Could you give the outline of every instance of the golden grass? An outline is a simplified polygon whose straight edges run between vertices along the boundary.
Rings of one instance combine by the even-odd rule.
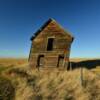
[[[3,76],[8,78],[12,83],[15,88],[15,100],[100,100],[100,75],[93,72],[89,70],[85,69],[83,69],[83,76],[84,74],[83,81],[83,87],[81,83],[80,69],[78,69],[71,71],[65,71],[51,70],[53,71],[46,70],[42,70],[38,71],[38,70],[31,69],[28,65],[27,59],[0,59],[0,64],[5,66],[9,66],[13,65],[14,67],[11,67],[6,70],[2,70],[4,71],[1,73]],[[75,62],[81,60],[79,59],[71,59],[75,61]],[[15,66],[19,66],[19,67],[17,67]],[[24,66],[22,67],[20,67],[20,66]],[[82,58],[81,61],[83,60]]]
[[[16,68],[12,68],[10,69],[5,71],[5,76],[10,78],[12,82],[15,86],[16,89],[15,100],[100,100],[100,76],[98,76],[94,73],[93,72],[86,69],[83,69],[83,73],[84,75],[83,79],[84,84],[82,87],[81,82],[80,69],[75,70],[71,71],[60,71],[56,70],[52,71],[46,70],[47,71],[42,70],[38,71],[39,70],[33,70],[26,66],[27,67]]]
[[[16,59],[18,58],[0,58],[0,65],[3,66],[18,66],[23,65],[28,63],[28,59],[26,58],[22,58],[24,59],[20,58]]]
[[[11,82],[11,81],[6,78],[2,76],[0,76],[0,100],[14,100],[15,94],[15,90]]]

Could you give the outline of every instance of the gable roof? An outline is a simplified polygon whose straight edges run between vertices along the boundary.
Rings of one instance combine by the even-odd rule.
[[[73,35],[67,30],[63,29],[54,19],[51,18],[49,19],[37,30],[34,34],[35,35],[31,37],[31,41],[35,39],[38,34],[44,30],[44,29],[50,22],[55,21],[55,23],[56,23],[68,34],[73,38],[71,39],[74,39]]]

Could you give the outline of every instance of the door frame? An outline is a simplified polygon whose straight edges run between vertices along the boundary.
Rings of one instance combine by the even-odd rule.
[[[41,60],[42,56],[44,61],[44,55],[42,54],[38,56],[37,63],[37,67],[41,67],[40,62],[41,64]],[[43,66],[44,66],[44,65],[43,64]]]
[[[63,59],[64,61],[64,55],[59,55],[58,57],[58,61],[57,66],[59,69],[60,65],[60,60]],[[63,61],[62,64],[61,66],[63,66]]]

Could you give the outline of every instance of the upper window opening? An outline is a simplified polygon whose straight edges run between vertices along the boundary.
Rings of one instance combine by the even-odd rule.
[[[47,51],[52,51],[53,50],[53,46],[54,38],[48,38],[47,49]]]

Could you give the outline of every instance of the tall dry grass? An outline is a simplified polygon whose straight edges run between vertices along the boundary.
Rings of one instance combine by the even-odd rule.
[[[0,66],[5,66],[1,71],[2,76],[5,77],[10,80],[15,89],[15,100],[100,100],[100,74],[94,74],[96,73],[86,69],[83,69],[83,87],[81,83],[80,69],[78,69],[71,71],[62,71],[54,70],[48,71],[50,70],[40,70],[40,71],[33,69],[26,65],[28,65],[27,59],[0,59]],[[74,59],[75,63],[76,62],[78,61]]]
[[[19,66],[24,65],[28,63],[28,59],[26,58],[22,58],[24,59],[20,58],[16,59],[18,58],[0,58],[0,66],[10,67],[15,66]]]
[[[52,71],[45,70],[47,71],[42,70],[38,71],[39,70],[33,70],[28,67],[22,68],[12,68],[8,70],[5,71],[5,76],[6,74],[8,78],[10,75],[10,78],[12,82],[16,89],[15,100],[100,100],[100,76],[98,76],[90,71],[85,69],[83,71],[84,76],[83,79],[84,85],[82,86],[81,84],[80,69],[75,70],[71,71],[60,71],[56,70]]]

